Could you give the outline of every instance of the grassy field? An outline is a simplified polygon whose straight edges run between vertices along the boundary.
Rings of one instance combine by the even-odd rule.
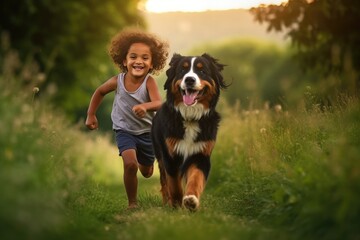
[[[111,136],[103,135],[98,132],[83,132],[83,126],[70,125],[63,116],[43,102],[37,101],[36,94],[30,89],[18,94],[1,79],[0,110],[1,117],[0,140],[0,239],[246,239],[360,239],[360,134],[360,106],[357,98],[339,97],[331,108],[321,109],[308,98],[296,109],[289,111],[278,109],[256,109],[245,111],[236,106],[231,107],[222,102],[219,107],[223,118],[212,160],[212,168],[200,210],[194,214],[182,209],[173,209],[162,206],[159,190],[159,177],[157,172],[150,180],[139,177],[139,197],[141,208],[129,212],[122,182],[122,165]]]

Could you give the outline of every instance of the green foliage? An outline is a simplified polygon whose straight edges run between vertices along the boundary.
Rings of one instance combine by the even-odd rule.
[[[297,57],[306,68],[315,69],[327,74],[341,72],[356,74],[360,69],[360,50],[359,46],[360,40],[360,32],[355,30],[360,20],[360,4],[358,1],[344,0],[315,0],[311,1],[301,0],[290,0],[280,5],[261,6],[250,9],[259,23],[268,23],[268,30],[282,31],[285,30],[292,41],[297,48]],[[354,84],[342,86],[344,91],[353,92],[358,88],[359,80],[359,76],[352,76]]]
[[[288,105],[295,105],[302,97],[302,92],[298,91],[314,79],[316,75],[303,73],[291,57],[291,49],[287,47],[283,47],[270,43],[261,42],[254,40],[233,39],[226,41],[206,44],[198,46],[190,51],[194,54],[200,54],[207,52],[219,59],[220,62],[227,65],[223,71],[223,75],[226,82],[232,85],[223,93],[227,101],[232,105],[240,100],[241,107],[248,108],[260,108],[265,102],[269,102],[271,106],[281,103]]]
[[[79,202],[81,198],[73,199],[84,187],[89,182],[97,181],[105,184],[119,177],[119,171],[108,166],[117,166],[109,160],[109,154],[112,157],[117,155],[117,151],[111,147],[106,138],[91,140],[80,132],[79,128],[71,125],[64,115],[57,112],[44,102],[39,101],[38,95],[42,89],[28,87],[21,74],[30,66],[17,65],[17,72],[12,68],[13,64],[11,55],[6,55],[6,62],[3,66],[0,76],[0,112],[1,116],[0,141],[0,187],[2,192],[0,200],[0,230],[2,239],[61,239],[69,233],[73,237],[87,227],[78,228],[77,223],[73,223],[78,215],[71,208],[71,201]],[[35,72],[35,76],[29,76],[30,79],[35,79],[37,75]],[[97,154],[92,153],[93,149],[98,149]],[[81,220],[87,219],[81,213]]]
[[[310,90],[301,108],[284,111],[280,108],[243,111],[236,106],[231,107],[222,99],[218,105],[223,118],[212,158],[212,167],[208,183],[201,201],[201,209],[194,214],[184,209],[174,209],[162,206],[158,172],[150,179],[139,178],[139,202],[141,207],[136,210],[128,210],[124,187],[121,183],[122,171],[116,147],[105,137],[96,132],[83,133],[78,126],[71,125],[64,116],[39,98],[37,88],[28,87],[21,75],[29,66],[20,65],[13,71],[14,62],[8,62],[12,55],[6,55],[6,61],[0,75],[0,186],[1,191],[0,206],[0,239],[181,239],[185,236],[190,239],[357,239],[360,235],[358,224],[360,220],[360,113],[359,99],[339,95],[334,105],[329,108],[319,108]],[[36,79],[36,73],[29,78]]]
[[[214,158],[211,179],[209,187],[218,194],[223,194],[228,196],[223,204],[224,210],[240,216],[255,219],[270,227],[275,227],[292,234],[297,239],[356,239],[360,233],[356,225],[360,220],[359,194],[360,186],[359,162],[360,126],[358,119],[360,115],[358,99],[346,97],[339,97],[337,103],[331,109],[321,110],[315,105],[311,111],[301,110],[286,112],[272,112],[267,110],[248,112],[241,112],[234,110],[223,112],[225,116],[221,126]]]
[[[89,100],[89,94],[100,81],[104,81],[113,71],[111,64],[106,52],[106,46],[110,39],[116,32],[129,25],[137,25],[143,28],[145,24],[137,9],[137,1],[127,1],[107,0],[99,2],[91,0],[79,1],[67,1],[33,0],[23,1],[15,0],[2,2],[0,10],[0,34],[6,34],[10,39],[9,44],[19,51],[19,61],[24,62],[31,60],[35,60],[39,72],[43,73],[41,87],[49,91],[40,93],[51,95],[55,103],[72,115],[80,115],[79,110],[83,115],[83,109]]]

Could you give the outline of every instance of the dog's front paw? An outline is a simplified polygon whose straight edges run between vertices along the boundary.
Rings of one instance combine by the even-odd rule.
[[[196,211],[198,209],[199,205],[199,199],[194,195],[186,195],[188,196],[184,196],[183,201],[183,206],[189,210],[192,211]]]

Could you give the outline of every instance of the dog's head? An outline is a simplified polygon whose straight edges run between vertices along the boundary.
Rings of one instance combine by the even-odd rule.
[[[218,60],[205,53],[200,56],[182,56],[179,54],[174,54],[170,62],[170,68],[166,71],[167,77],[164,87],[167,92],[167,103],[172,104],[176,109],[192,108],[203,109],[204,112],[208,111],[216,106],[220,93],[220,89],[227,87],[223,79],[221,72],[225,65],[219,63]]]

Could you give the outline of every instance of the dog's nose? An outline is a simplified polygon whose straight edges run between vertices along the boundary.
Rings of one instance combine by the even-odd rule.
[[[186,76],[185,81],[186,86],[187,86],[191,87],[195,85],[195,83],[196,79],[193,77],[187,77]]]

